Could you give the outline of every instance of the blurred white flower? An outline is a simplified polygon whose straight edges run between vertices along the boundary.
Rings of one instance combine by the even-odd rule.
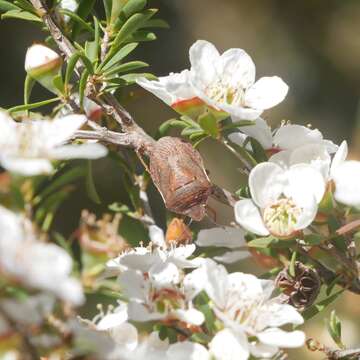
[[[251,354],[257,357],[269,358],[275,355],[280,348],[286,347],[290,348],[303,346],[306,336],[300,331],[287,332],[278,328],[284,325],[289,324],[299,325],[303,323],[303,318],[294,307],[278,302],[276,298],[271,298],[274,287],[273,281],[259,279],[252,275],[237,272],[228,274],[224,266],[216,264],[213,260],[207,259],[200,268],[193,271],[193,276],[202,282],[202,287],[211,300],[210,304],[215,314],[224,323],[224,329],[215,335],[209,345],[209,349],[215,359],[247,360]]]
[[[0,165],[9,171],[26,176],[31,176],[46,173],[50,173],[53,169],[51,160],[63,160],[77,158],[95,159],[107,155],[107,150],[103,145],[91,143],[79,145],[64,145],[73,135],[86,121],[86,117],[81,115],[72,115],[52,120],[38,120],[36,121],[28,120],[18,123],[13,120],[5,112],[0,112]]]
[[[214,228],[201,230],[200,231],[197,238],[196,243],[199,247],[211,247],[211,246],[230,249],[232,250],[224,252],[222,255],[217,255],[212,258],[219,262],[228,264],[236,262],[247,258],[251,256],[247,248],[245,237],[245,231],[241,229],[237,229],[232,227],[218,227]]]
[[[212,43],[202,40],[198,40],[191,47],[189,53],[191,69],[177,74],[171,74],[156,81],[150,81],[142,77],[136,82],[142,87],[151,92],[181,113],[186,113],[189,108],[199,106],[203,102],[220,117],[234,116],[243,119],[255,120],[263,111],[280,103],[285,97],[288,91],[288,86],[278,77],[264,77],[255,82],[255,66],[249,55],[243,49],[229,49],[221,55]]]
[[[6,275],[17,280],[27,286],[50,292],[64,300],[76,305],[82,304],[84,300],[81,284],[74,278],[70,276],[72,269],[72,259],[66,251],[54,244],[44,243],[37,240],[31,223],[22,216],[14,213],[0,206],[0,271]]]
[[[337,146],[332,141],[324,139],[322,133],[317,129],[312,129],[305,126],[294,124],[286,124],[281,126],[273,131],[272,131],[270,126],[261,118],[257,118],[254,125],[240,127],[241,132],[233,133],[229,135],[230,140],[237,144],[242,146],[248,136],[249,136],[255,139],[261,144],[264,149],[275,153],[286,150],[294,150],[302,146],[311,144],[324,146],[329,154],[333,153],[337,151]]]
[[[319,203],[324,195],[326,183],[321,173],[309,165],[305,164],[294,165],[287,169],[284,169],[275,163],[267,162],[258,164],[251,172],[249,178],[249,186],[252,199],[246,199],[238,201],[235,206],[235,211],[236,221],[247,230],[261,236],[273,235],[282,238],[286,238],[295,234],[298,230],[302,230],[312,223],[316,215]]]

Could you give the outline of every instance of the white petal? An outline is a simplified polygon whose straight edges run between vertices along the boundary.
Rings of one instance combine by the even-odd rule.
[[[136,328],[136,327],[129,323],[125,322],[125,323],[118,324],[117,326],[111,328],[110,332],[111,336],[117,344],[126,349],[126,351],[131,351],[135,350],[135,349],[138,344],[138,332]]]
[[[154,286],[159,287],[170,286],[174,284],[178,284],[180,280],[180,274],[179,270],[175,264],[171,263],[158,263],[153,266],[149,271],[149,275],[152,282]]]
[[[178,360],[210,360],[210,356],[206,348],[200,344],[187,341],[179,342],[174,344],[170,346],[167,352],[167,359]]]
[[[53,168],[50,161],[46,159],[20,158],[16,157],[4,156],[0,156],[0,162],[2,167],[11,172],[26,176],[33,176],[43,174],[48,174],[52,172]]]
[[[150,241],[154,244],[159,247],[162,247],[166,245],[165,243],[165,239],[163,230],[157,226],[155,225],[150,225],[149,228],[149,233]]]
[[[48,64],[55,60],[60,59],[60,56],[54,51],[48,47],[41,44],[33,44],[27,51],[25,61],[25,69],[27,72],[37,68]]]
[[[264,162],[257,165],[252,170],[249,176],[249,186],[253,201],[257,205],[261,208],[264,208],[270,204],[276,201],[282,193],[286,182],[284,175],[284,170],[277,164],[268,162]]]
[[[360,161],[346,161],[337,167],[333,174],[333,179],[335,183],[335,191],[334,196],[337,201],[341,203],[349,206],[360,207]]]
[[[119,275],[119,282],[121,285],[125,296],[131,301],[141,301],[145,300],[145,295],[146,291],[145,282],[142,273],[134,270],[128,270]]]
[[[127,305],[124,303],[117,307],[113,313],[110,313],[104,316],[97,324],[97,330],[108,330],[112,328],[116,327],[122,324],[128,320]]]
[[[255,65],[253,61],[249,55],[245,51],[241,49],[229,49],[222,54],[220,58],[218,69],[221,77],[234,88],[246,89],[254,84],[255,78]]]
[[[270,328],[257,334],[259,341],[267,345],[280,347],[283,348],[295,348],[303,346],[305,342],[305,334],[301,331],[287,332],[277,328]]]
[[[290,157],[290,165],[304,163],[309,164],[319,171],[320,171],[326,181],[329,176],[329,172],[331,160],[330,156],[326,147],[322,144],[314,144],[306,144],[292,151]]]
[[[321,143],[323,139],[321,132],[317,129],[311,129],[307,127],[299,125],[289,124],[290,125],[285,125],[279,128],[276,132],[273,139],[274,143],[278,148],[283,150],[290,149],[294,149],[302,145],[309,143]]]
[[[300,325],[304,323],[304,320],[300,313],[293,306],[286,304],[282,304],[274,302],[271,302],[264,305],[259,313],[258,321],[265,327],[279,327],[288,324]]]
[[[273,148],[272,147],[272,135],[271,128],[266,122],[266,121],[259,117],[255,120],[255,125],[246,126],[242,126],[240,129],[243,133],[257,140],[262,146],[265,150]],[[232,120],[235,122],[240,119],[233,118]],[[229,137],[231,140],[231,135]]]
[[[256,343],[254,344],[250,344],[250,351],[253,356],[257,358],[264,358],[266,359],[273,358],[279,350],[278,347],[271,346],[260,343]]]
[[[332,161],[330,172],[331,177],[334,175],[337,170],[345,161],[348,155],[348,146],[346,141],[343,141],[337,151]]]
[[[203,247],[213,246],[220,247],[236,248],[246,246],[246,242],[244,237],[245,233],[242,229],[236,229],[232,227],[217,227],[215,228],[200,230],[196,241],[196,245]]]
[[[194,270],[190,273],[186,275],[183,281],[184,291],[186,299],[191,300],[196,296],[203,290],[204,290],[206,282],[206,275],[205,271],[206,270],[201,267],[199,268]]]
[[[198,310],[194,309],[192,309],[186,310],[180,309],[174,311],[176,318],[189,324],[195,325],[196,326],[200,326],[205,320],[204,314]]]
[[[234,334],[230,329],[224,329],[217,333],[210,343],[209,346],[210,352],[216,360],[247,360],[249,356],[249,346],[247,338],[244,334],[240,333]]]
[[[42,131],[43,131],[42,135],[45,137],[46,135],[46,142],[47,146],[54,146],[59,145],[70,139],[76,131],[80,128],[85,124],[87,120],[86,116],[82,115],[68,115],[68,116],[57,118],[51,121],[45,120],[39,121],[39,125],[43,127]]]
[[[1,152],[6,151],[6,146],[11,146],[12,144],[16,144],[17,133],[16,130],[16,122],[5,112],[0,110],[0,129],[1,127],[0,136],[0,146],[2,147]]]
[[[166,317],[169,314],[156,312],[151,312],[148,307],[147,307],[142,304],[134,302],[130,302],[128,305],[128,315],[130,320],[137,322],[144,322],[158,320],[166,318]]]
[[[191,47],[189,51],[189,55],[190,59],[192,77],[196,84],[200,84],[200,88],[206,86],[213,81],[216,76],[218,76],[216,69],[216,64],[220,57],[219,53],[214,45],[207,41],[203,40],[197,40]]]
[[[276,76],[271,77],[265,77],[261,78],[252,86],[246,91],[245,96],[245,102],[247,106],[251,108],[264,110],[275,106],[284,100],[286,96],[288,91],[288,87],[284,81],[280,78]]]
[[[145,78],[140,78],[136,80],[137,84],[153,94],[170,106],[179,101],[190,99],[196,96],[190,84],[189,79],[189,70],[185,70],[180,73],[171,73],[170,75],[158,78],[158,80],[151,81]]]
[[[251,199],[247,199],[245,200],[241,200],[236,203],[234,208],[236,221],[246,230],[262,236],[266,236],[270,234],[268,230],[265,226],[261,215],[259,210]]]
[[[293,150],[284,150],[280,151],[271,156],[268,161],[271,162],[275,163],[279,165],[285,169],[289,167],[291,164],[291,160],[290,160],[292,153]]]
[[[228,113],[232,118],[246,120],[255,120],[262,114],[263,110],[259,109],[249,108],[237,105],[233,105],[225,103],[214,103],[215,107],[216,107]],[[203,98],[205,96],[203,95],[199,95],[199,97]],[[212,99],[208,100],[204,99],[204,101],[210,103],[208,102]]]
[[[64,145],[53,149],[49,152],[49,156],[53,159],[62,159],[62,160],[79,158],[77,159],[97,159],[103,157],[107,155],[108,151],[106,147],[100,144],[96,143],[86,143],[88,144],[74,145]]]
[[[297,203],[304,206],[315,198],[318,204],[322,200],[325,190],[326,184],[324,178],[320,172],[311,166],[304,164],[297,164],[299,165],[294,165],[288,170],[287,175],[289,183],[284,192],[286,196],[293,199]]]
[[[218,256],[214,256],[214,260],[221,263],[228,264],[232,264],[237,262],[248,258],[252,256],[251,255],[249,251],[236,251],[232,250],[234,251],[229,251],[224,253],[224,254]]]

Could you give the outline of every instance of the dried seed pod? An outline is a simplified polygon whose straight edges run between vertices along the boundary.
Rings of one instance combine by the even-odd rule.
[[[192,233],[188,226],[186,225],[182,219],[177,218],[173,218],[169,225],[168,225],[166,233],[166,242],[169,243],[173,243],[177,245],[191,242],[192,238]]]
[[[313,304],[319,293],[321,285],[321,282],[317,271],[297,261],[295,264],[295,276],[293,277],[288,273],[288,268],[286,268],[279,273],[275,281],[277,286],[284,291],[282,292],[287,295],[287,302],[300,310],[304,310]]]
[[[188,216],[196,221],[202,220],[205,215],[205,207],[209,197],[212,192],[212,186],[206,173],[202,159],[198,151],[193,148],[192,145],[179,138],[171,137],[163,137],[157,141],[154,147],[148,153],[150,162],[149,171],[155,185],[161,194],[165,203],[166,208],[176,213]]]

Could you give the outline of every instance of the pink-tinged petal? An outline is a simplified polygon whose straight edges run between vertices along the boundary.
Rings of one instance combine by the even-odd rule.
[[[307,127],[299,125],[292,124],[288,124],[281,127],[277,130],[275,134],[273,139],[274,145],[280,149],[284,150],[289,149],[294,149],[305,144],[312,143],[320,143],[323,141],[323,137],[321,133],[318,129],[311,129]]]
[[[222,54],[217,64],[218,66],[218,71],[221,75],[220,76],[226,80],[234,89],[246,89],[255,83],[255,75],[256,71],[254,62],[248,54],[244,50],[240,49],[229,49]]]
[[[175,317],[181,321],[185,322],[188,324],[194,325],[196,326],[200,326],[205,320],[204,314],[198,310],[192,308],[192,309],[185,310],[181,309],[175,310],[173,314],[175,315]]]
[[[167,359],[178,360],[210,360],[210,356],[206,348],[199,343],[195,343],[188,341],[178,342],[170,346],[167,352]]]
[[[278,165],[274,163],[268,162],[257,164],[252,170],[249,176],[249,186],[252,198],[255,204],[259,206],[260,208],[264,208],[278,199],[282,193],[284,188],[286,184],[286,179],[284,175],[284,170]]]
[[[337,167],[333,174],[333,180],[335,183],[335,191],[334,196],[337,201],[343,204],[348,206],[352,206],[358,208],[360,207],[360,162],[352,160],[353,161],[346,161]]]
[[[220,57],[219,53],[214,45],[207,41],[203,40],[197,40],[191,47],[189,51],[190,62],[191,64],[191,72],[194,79],[196,83],[201,84],[201,87],[205,87],[215,79],[219,75],[216,70],[216,64]]]
[[[266,236],[270,234],[268,230],[264,225],[262,217],[258,208],[251,199],[247,199],[245,200],[241,200],[236,203],[234,208],[236,221],[246,230],[261,236]]]
[[[277,105],[284,100],[286,96],[288,91],[288,87],[284,81],[280,78],[276,76],[271,77],[265,77],[261,78],[252,86],[246,91],[245,96],[245,102],[246,106],[251,108],[263,110],[271,108]]]
[[[292,306],[287,304],[283,304],[274,302],[268,302],[267,304],[265,303],[262,309],[259,313],[258,322],[262,324],[265,327],[279,327],[288,324],[300,325],[304,323],[304,320],[300,313]]]
[[[247,360],[249,357],[249,346],[246,334],[240,333],[234,333],[230,330],[225,328],[225,329],[218,332],[212,340],[209,345],[210,352],[216,360]]]
[[[334,175],[337,170],[345,161],[348,155],[348,146],[346,141],[343,141],[337,151],[333,158],[330,170],[330,173],[331,177],[334,176]]]
[[[259,341],[267,345],[279,347],[284,348],[295,348],[303,346],[305,342],[305,334],[301,331],[287,332],[277,328],[269,328],[262,332],[257,334]]]

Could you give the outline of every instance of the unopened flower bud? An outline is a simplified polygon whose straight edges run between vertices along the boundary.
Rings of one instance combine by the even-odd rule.
[[[319,293],[321,285],[320,279],[316,270],[306,266],[300,262],[296,261],[295,264],[295,275],[293,278],[289,273],[288,268],[286,268],[279,273],[275,281],[278,288],[283,289],[283,293],[288,297],[286,302],[300,310],[304,310],[313,304]]]
[[[33,44],[27,51],[25,61],[25,69],[28,74],[51,92],[57,93],[57,91],[53,84],[53,80],[56,75],[59,74],[62,64],[62,60],[60,56],[54,51],[46,46],[39,44]]]
[[[169,225],[168,225],[166,233],[166,242],[170,244],[171,243],[177,244],[177,245],[191,242],[192,238],[192,233],[188,226],[184,223],[182,219],[177,218],[173,218]]]

